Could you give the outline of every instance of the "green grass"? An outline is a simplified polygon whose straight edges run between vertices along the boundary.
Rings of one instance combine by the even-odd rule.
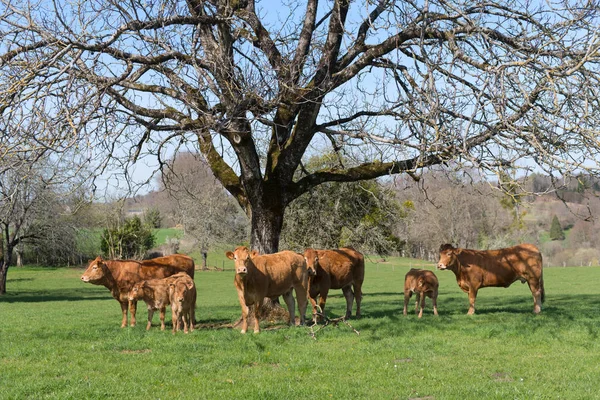
[[[161,228],[159,229],[154,229],[154,234],[156,239],[155,243],[157,246],[166,243],[167,238],[183,238],[183,232],[181,229],[173,228]]]
[[[240,312],[233,284],[233,272],[197,272],[198,304],[196,315],[202,327],[188,335],[159,331],[157,315],[151,332],[144,331],[145,305],[139,304],[137,327],[120,329],[120,307],[105,288],[80,282],[81,269],[13,268],[9,270],[8,294],[0,298],[0,399],[162,398],[251,399],[365,398],[376,399],[508,399],[584,399],[597,398],[600,385],[598,306],[599,302],[600,268],[549,268],[544,272],[547,299],[541,316],[532,315],[533,301],[527,286],[516,283],[508,289],[488,288],[479,291],[476,316],[467,316],[468,299],[458,288],[451,272],[435,271],[440,281],[439,318],[433,317],[429,300],[421,321],[413,314],[403,317],[401,290],[405,271],[418,260],[390,259],[390,263],[367,263],[362,319],[349,321],[361,334],[357,335],[345,325],[324,327],[312,340],[307,327],[288,328],[266,322],[260,335],[241,335],[237,330],[220,327],[238,319]],[[339,290],[331,294],[327,305],[330,316],[342,316],[345,302]]]

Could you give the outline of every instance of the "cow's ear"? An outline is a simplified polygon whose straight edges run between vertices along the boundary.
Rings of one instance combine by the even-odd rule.
[[[187,288],[190,290],[194,288],[194,282],[192,281],[187,281],[186,284]]]
[[[234,253],[230,251],[229,251],[225,253],[227,258],[231,260],[234,260],[235,258]]]
[[[256,250],[252,250],[252,252],[250,254],[251,257],[253,258],[259,255],[259,252]]]
[[[422,277],[418,279],[417,283],[417,287],[419,287],[419,288],[423,286],[424,282],[424,280]]]

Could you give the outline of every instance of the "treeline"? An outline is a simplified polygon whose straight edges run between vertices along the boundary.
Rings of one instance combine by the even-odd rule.
[[[582,176],[563,183],[535,173],[524,179],[514,179],[500,184],[473,173],[450,174],[442,171],[428,171],[416,180],[406,175],[390,179],[345,183],[326,183],[297,198],[286,211],[279,249],[302,250],[307,247],[332,248],[350,245],[365,253],[384,256],[392,254],[435,261],[440,244],[449,243],[462,247],[484,249],[504,247],[524,242],[534,243],[541,248],[547,265],[598,265],[600,258],[600,227],[593,216],[600,215],[600,201],[594,195],[600,188],[600,180]],[[249,228],[248,218],[212,175],[204,160],[191,153],[181,153],[166,164],[158,182],[159,190],[133,198],[102,203],[84,201],[85,195],[72,189],[50,188],[32,184],[24,198],[38,200],[20,206],[29,213],[20,215],[22,237],[14,247],[14,263],[33,263],[43,265],[62,265],[79,264],[100,254],[113,258],[141,258],[150,254],[214,250],[222,245],[247,244]],[[160,227],[179,227],[183,237],[155,248],[150,229]],[[334,167],[342,161],[337,156],[325,154],[311,158],[304,166],[305,171]],[[558,224],[562,234],[550,233],[553,219],[555,232]]]

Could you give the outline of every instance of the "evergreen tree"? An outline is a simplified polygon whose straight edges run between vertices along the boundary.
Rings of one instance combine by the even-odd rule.
[[[117,259],[127,258],[140,259],[148,249],[154,246],[156,238],[149,227],[143,224],[141,220],[137,215],[133,217],[125,220],[123,225],[104,230],[101,240],[101,248],[104,254],[110,258],[119,258]]]
[[[556,215],[555,214],[552,220],[552,221],[549,235],[551,240],[564,240],[565,238],[564,232]]]

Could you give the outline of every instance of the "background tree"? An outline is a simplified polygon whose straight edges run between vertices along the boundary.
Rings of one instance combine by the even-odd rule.
[[[53,141],[54,152],[73,145],[85,148],[101,172],[118,166],[128,171],[131,163],[150,155],[162,162],[166,150],[194,140],[217,178],[251,219],[251,246],[265,253],[277,251],[285,210],[294,199],[325,182],[351,182],[405,172],[414,175],[432,165],[470,166],[493,171],[517,163],[521,169],[531,164],[551,175],[577,173],[584,169],[597,174],[600,145],[597,139],[600,114],[597,100],[600,8],[595,1],[575,1],[566,3],[494,1],[481,2],[432,0],[422,4],[406,1],[353,2],[342,0],[320,3],[316,0],[293,1],[279,7],[254,1],[202,0],[143,2],[16,2],[4,0],[0,4],[0,112],[3,118],[50,102],[53,106],[45,109],[57,128],[71,129],[68,136],[45,132],[29,139],[38,144]],[[314,145],[355,158],[359,163],[317,170],[295,179],[304,156]]]
[[[551,240],[564,240],[565,236],[564,232],[556,215],[554,215],[551,224],[550,230],[549,232],[549,236]]]
[[[365,182],[339,183],[335,182],[325,183],[309,191],[292,202],[287,210],[289,217],[285,219],[282,234],[282,242],[285,248],[301,251],[308,247],[319,248],[336,248],[350,245],[363,252],[382,254],[388,254],[393,251],[398,251],[399,242],[392,232],[402,215],[402,210],[395,197],[394,191],[377,180]],[[312,157],[304,166],[309,171],[333,166],[340,162],[335,154],[330,153]]]
[[[146,210],[143,215],[144,224],[152,228],[153,228],[157,229],[161,227],[162,223],[162,217],[158,208],[154,207],[153,207]]]
[[[234,200],[214,177],[206,162],[196,154],[188,152],[182,152],[166,163],[161,176],[161,188],[164,199],[161,203],[178,223],[182,225],[185,235],[194,239],[193,247],[205,252],[213,249],[219,245],[243,242],[247,240],[248,224],[246,217],[237,206]]]
[[[106,256],[112,259],[142,259],[146,251],[153,247],[156,239],[152,231],[151,227],[142,223],[141,219],[137,216],[124,219],[123,222],[111,228],[106,228],[103,232],[101,240],[101,249]]]

